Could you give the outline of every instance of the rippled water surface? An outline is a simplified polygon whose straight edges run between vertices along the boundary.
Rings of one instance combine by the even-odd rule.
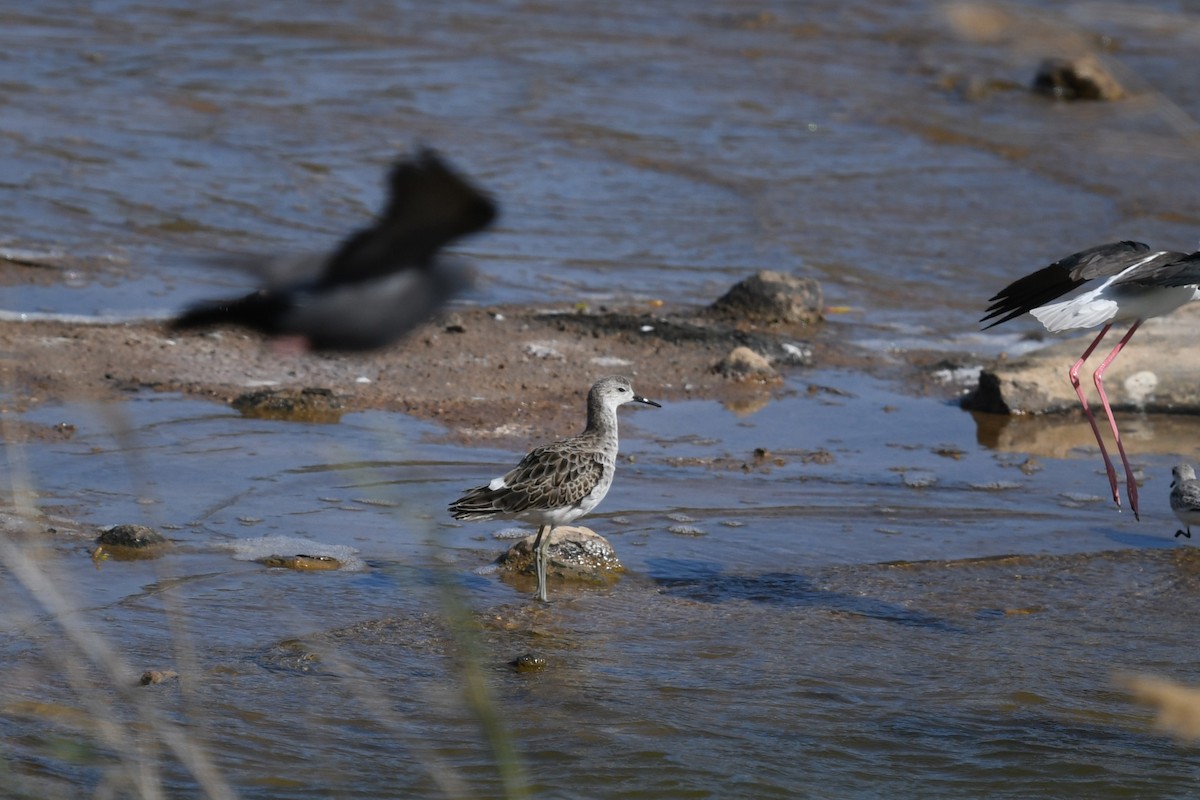
[[[417,141],[436,145],[501,197],[505,213],[498,233],[466,244],[492,279],[487,298],[526,299],[533,288],[567,298],[615,292],[708,298],[731,279],[759,266],[798,269],[822,279],[832,300],[862,306],[889,323],[907,321],[940,335],[972,326],[980,302],[1016,271],[1096,241],[1128,236],[1182,248],[1195,242],[1195,84],[1186,68],[1200,23],[1174,4],[1040,3],[1014,8],[924,3],[808,3],[798,8],[689,3],[552,5],[348,3],[334,11],[319,3],[106,4],[96,7],[61,0],[7,13],[0,71],[5,107],[0,143],[9,200],[0,210],[4,237],[12,246],[88,259],[65,291],[16,290],[21,305],[73,311],[165,310],[233,278],[202,272],[187,253],[322,249],[360,221],[379,203],[381,166]],[[1070,54],[1108,40],[1113,66],[1140,94],[1124,104],[1056,105],[1018,90],[1044,55]],[[945,321],[921,313],[935,299]]]
[[[1144,488],[1142,522],[1113,510],[1086,427],[1077,420],[977,420],[951,404],[954,385],[921,397],[886,379],[819,367],[733,409],[702,399],[623,413],[622,461],[614,488],[589,524],[612,541],[629,571],[613,588],[551,587],[551,604],[532,604],[529,585],[505,583],[488,565],[507,546],[502,523],[451,524],[443,510],[461,489],[499,473],[517,453],[451,445],[439,427],[386,413],[352,414],[329,426],[247,419],[222,406],[151,393],[106,406],[42,404],[6,420],[46,435],[7,451],[11,498],[33,501],[56,530],[33,563],[40,587],[11,559],[0,572],[1,792],[67,798],[107,791],[123,757],[146,765],[140,792],[116,782],[115,793],[279,797],[502,796],[575,797],[1188,796],[1199,778],[1191,750],[1162,735],[1118,686],[1116,675],[1146,672],[1200,684],[1192,645],[1200,563],[1165,504],[1171,465],[1200,455],[1195,420],[1127,416],[1121,421]],[[500,228],[463,246],[486,276],[476,301],[565,301],[616,296],[706,301],[753,268],[779,268],[820,278],[830,303],[852,308],[819,333],[879,348],[997,351],[1001,341],[973,334],[982,301],[1017,272],[1098,241],[1131,237],[1182,249],[1194,245],[1198,91],[1191,65],[1200,17],[1179,4],[1039,3],[990,7],[923,3],[694,4],[105,3],[58,1],[7,11],[0,32],[0,250],[54,267],[5,269],[0,299],[7,310],[160,315],[238,281],[202,266],[213,253],[323,249],[379,203],[381,166],[418,141],[436,145],[501,198]],[[1136,96],[1120,104],[1056,105],[1022,91],[1040,57],[1100,46]],[[160,560],[93,563],[73,524],[151,524],[173,542]],[[348,569],[310,574],[266,568],[253,559],[284,550],[339,555]],[[125,690],[91,660],[116,665],[122,687],[145,669],[177,669],[183,681]],[[508,663],[528,651],[545,658],[545,670],[521,674]],[[175,729],[193,744],[173,753]]]
[[[21,448],[46,512],[94,524],[146,521],[168,534],[172,552],[157,561],[91,563],[88,541],[60,531],[42,566],[63,588],[76,621],[118,646],[130,680],[147,668],[189,669],[186,686],[147,687],[142,699],[188,715],[209,740],[222,775],[246,796],[438,794],[462,783],[469,794],[498,795],[497,753],[464,695],[463,647],[485,681],[502,727],[536,793],[551,796],[866,796],[886,787],[919,795],[1175,794],[1194,784],[1197,769],[1113,683],[1119,673],[1147,672],[1196,681],[1187,606],[1200,589],[1200,558],[1170,535],[1176,526],[1163,501],[1172,455],[1146,456],[1144,521],[1137,525],[1104,502],[1097,459],[1046,459],[1029,475],[1027,458],[978,445],[973,418],[938,400],[911,398],[854,373],[820,372],[749,417],[700,400],[624,415],[624,456],[616,485],[590,524],[612,541],[630,571],[611,589],[552,586],[550,605],[531,603],[528,582],[510,586],[488,568],[503,547],[505,523],[449,524],[440,511],[459,489],[500,470],[514,454],[441,445],[437,429],[380,413],[352,414],[333,426],[249,420],[206,403],[148,394],[111,408],[45,406],[23,417],[29,423],[76,425],[71,438]],[[104,774],[105,750],[61,758],[64,722],[45,715],[81,703],[63,672],[59,626],[29,596],[8,584],[2,639],[10,712],[0,724],[13,764],[64,795]],[[251,559],[276,552],[332,553],[350,562],[344,571],[309,574],[267,569]],[[518,674],[507,663],[529,651],[547,660],[543,672]],[[833,421],[878,414],[891,422],[848,431]],[[460,601],[473,609],[468,634],[451,624]],[[167,786],[192,780],[168,765]]]

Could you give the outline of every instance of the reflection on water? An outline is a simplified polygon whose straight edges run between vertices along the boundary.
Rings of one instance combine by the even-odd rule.
[[[1099,460],[1099,453],[1092,430],[1081,413],[1064,415],[1018,416],[972,413],[978,427],[977,440],[979,444],[996,451],[1022,453],[1051,458],[1066,458],[1093,451]],[[1122,438],[1131,458],[1136,462],[1139,456],[1192,453],[1200,443],[1200,420],[1193,416],[1150,415],[1121,412],[1118,416]],[[1115,447],[1105,426],[1102,432],[1111,451],[1115,452]],[[1100,424],[1105,424],[1101,415]]]

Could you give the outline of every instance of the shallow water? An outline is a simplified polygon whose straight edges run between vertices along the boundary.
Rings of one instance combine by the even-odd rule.
[[[460,648],[471,643],[503,726],[536,793],[547,796],[869,796],[885,786],[920,796],[1085,794],[1089,796],[1173,795],[1197,779],[1196,769],[1113,682],[1118,674],[1146,672],[1197,682],[1186,606],[1200,586],[1195,548],[1171,536],[1177,525],[1164,504],[1170,465],[1184,454],[1139,454],[1146,476],[1141,524],[1104,502],[1097,458],[1040,458],[1041,471],[1022,473],[1027,457],[980,446],[972,417],[940,400],[907,396],[878,380],[850,372],[816,371],[791,382],[794,393],[747,415],[697,400],[623,415],[623,462],[614,488],[590,524],[612,541],[630,571],[611,589],[552,585],[550,605],[531,603],[528,581],[509,585],[488,568],[505,546],[505,523],[452,524],[440,512],[461,488],[494,474],[514,457],[508,450],[464,449],[441,444],[438,428],[379,413],[351,414],[334,426],[251,420],[205,403],[149,393],[112,407],[44,406],[24,416],[30,423],[75,425],[71,438],[22,448],[42,509],[93,524],[149,521],[172,539],[171,552],[157,561],[91,563],[88,542],[62,531],[40,563],[66,597],[72,620],[118,646],[129,680],[147,668],[180,668],[188,684],[141,688],[141,700],[187,715],[210,743],[221,774],[246,797],[434,795],[461,781],[470,795],[497,796],[496,755],[464,697]],[[60,624],[6,580],[7,619],[0,634],[9,704],[0,724],[12,767],[53,796],[99,780],[110,760],[105,749],[63,758],[61,708],[87,710],[64,676]],[[274,552],[334,553],[352,562],[345,572],[295,573],[245,560]],[[475,610],[474,635],[454,634],[451,596]],[[517,674],[506,663],[528,651],[547,659],[543,673]],[[183,791],[191,782],[168,758],[163,781]],[[837,420],[887,420],[847,431]],[[44,703],[33,721],[18,702]]]
[[[196,794],[195,778],[165,746],[159,712],[208,745],[220,778],[245,797],[502,796],[501,753],[465,692],[476,664],[524,781],[543,797],[1049,796],[1185,796],[1196,786],[1196,766],[1113,683],[1117,672],[1150,672],[1197,684],[1189,609],[1199,564],[1165,503],[1171,465],[1200,456],[1200,422],[1122,415],[1134,463],[1143,473],[1143,521],[1114,511],[1087,428],[1080,420],[988,420],[860,373],[820,369],[791,376],[786,393],[728,408],[698,400],[623,415],[623,460],[614,489],[589,524],[611,540],[630,571],[611,589],[552,586],[547,607],[490,571],[505,524],[452,524],[443,509],[459,492],[511,464],[512,450],[449,446],[438,427],[386,413],[351,414],[331,426],[246,419],[222,406],[146,393],[106,407],[42,405],[10,422],[75,429],[6,450],[10,479],[27,480],[56,531],[35,564],[51,583],[31,594],[13,562],[2,570],[0,788],[59,798],[103,789],[122,753],[140,753],[170,794]],[[485,275],[475,301],[564,301],[629,296],[706,301],[753,268],[781,268],[820,278],[830,303],[853,307],[821,333],[879,348],[996,352],[1016,339],[974,334],[981,301],[1016,274],[1096,241],[1132,237],[1183,249],[1194,244],[1195,131],[1200,95],[1189,69],[1200,20],[1172,4],[1034,3],[979,41],[954,33],[964,5],[842,3],[759,9],[673,4],[436,5],[314,3],[86,6],[63,0],[8,14],[0,33],[2,250],[59,266],[6,270],[0,299],[7,310],[158,315],[239,284],[202,264],[214,252],[322,249],[371,214],[383,164],[418,140],[438,146],[503,200],[501,226],[463,246]],[[1081,35],[1114,38],[1113,60],[1140,97],[1115,105],[1055,105],[993,83],[1027,83],[1037,62]],[[70,524],[149,523],[173,541],[161,560],[94,564]],[[178,669],[184,681],[124,691],[77,646],[89,631],[114,649],[122,682],[149,668]],[[266,568],[251,559],[283,549],[345,557],[348,570],[307,574]],[[543,673],[518,674],[506,664],[528,650],[547,658]],[[458,601],[471,611],[470,635],[453,625]]]
[[[464,243],[487,277],[481,300],[526,300],[534,290],[568,301],[615,294],[707,300],[753,268],[785,268],[819,277],[833,303],[853,305],[887,326],[905,324],[933,339],[974,329],[980,302],[1018,273],[1095,242],[1124,236],[1184,249],[1196,241],[1192,188],[1200,177],[1194,141],[1200,96],[1186,68],[1200,21],[1172,4],[1037,3],[996,22],[979,7],[925,3],[807,3],[801,8],[738,9],[681,2],[595,8],[585,2],[516,7],[468,2],[439,6],[353,2],[334,15],[322,4],[108,4],[102,9],[61,0],[7,15],[0,71],[6,109],[0,144],[10,202],[0,207],[5,246],[66,258],[70,290],[11,288],[6,306],[73,312],[161,313],[235,283],[238,278],[198,268],[213,252],[321,250],[364,220],[380,199],[381,165],[418,140],[435,145],[502,198],[503,216],[496,233]],[[1076,49],[1091,36],[1114,41],[1113,65],[1140,95],[1126,103],[1062,105],[1004,87],[1026,84],[1040,58]]]

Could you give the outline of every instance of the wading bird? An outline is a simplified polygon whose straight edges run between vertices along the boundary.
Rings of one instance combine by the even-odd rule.
[[[470,490],[448,508],[452,516],[461,520],[517,519],[537,523],[538,529],[534,544],[538,600],[546,601],[546,566],[551,532],[555,527],[568,524],[590,512],[603,500],[613,481],[618,444],[617,407],[632,401],[660,408],[658,403],[635,394],[627,377],[611,376],[601,379],[590,388],[587,403],[587,424],[582,434],[533,449],[514,469],[482,486]]]
[[[1128,241],[1100,245],[1075,253],[1014,282],[992,297],[983,322],[996,318],[985,329],[1030,312],[1050,332],[1104,326],[1069,370],[1069,378],[1099,445],[1114,498],[1119,509],[1121,502],[1116,472],[1077,376],[1083,365],[1114,323],[1131,323],[1129,329],[1093,372],[1092,376],[1123,463],[1131,511],[1139,518],[1137,488],[1103,384],[1104,373],[1145,319],[1164,315],[1200,296],[1200,253],[1187,254],[1167,251],[1153,251],[1144,243]],[[1058,299],[1084,285],[1091,288],[1069,299]]]
[[[1176,530],[1175,537],[1184,536],[1191,539],[1190,524],[1195,523],[1200,524],[1200,482],[1196,478],[1193,467],[1189,464],[1180,464],[1173,468],[1170,498],[1170,505],[1177,518],[1184,524],[1185,529]]]

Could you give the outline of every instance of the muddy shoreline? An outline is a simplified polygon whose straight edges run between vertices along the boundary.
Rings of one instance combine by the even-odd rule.
[[[397,411],[445,425],[450,439],[526,441],[576,428],[588,386],[601,374],[628,374],[643,395],[667,402],[693,397],[716,398],[729,405],[754,404],[788,391],[781,375],[809,366],[867,366],[879,360],[833,338],[822,324],[760,325],[728,323],[701,307],[670,310],[638,306],[587,311],[573,308],[509,305],[458,309],[426,325],[396,346],[370,354],[315,354],[290,351],[254,333],[235,330],[175,334],[158,321],[99,324],[58,321],[0,321],[0,377],[7,389],[6,410],[19,411],[48,402],[115,400],[138,391],[174,392],[236,406],[249,415],[259,415],[245,397],[255,393],[277,408],[296,408],[293,418],[333,422],[341,413],[371,409]],[[736,347],[747,347],[768,358],[774,374],[733,377],[717,372],[716,365]]]
[[[0,320],[0,378],[7,393],[0,410],[18,413],[46,403],[112,401],[140,391],[172,392],[231,406],[246,416],[334,423],[345,413],[368,410],[395,411],[443,425],[447,442],[491,441],[523,446],[576,429],[588,387],[603,374],[628,374],[643,395],[667,402],[703,397],[747,413],[796,389],[783,379],[811,369],[853,369],[900,382],[908,393],[962,400],[962,408],[995,417],[997,429],[1011,428],[1009,420],[1046,417],[1051,428],[1075,432],[1076,398],[1063,376],[1085,337],[1071,337],[1015,358],[986,359],[978,384],[972,389],[947,383],[938,373],[982,363],[976,354],[937,350],[882,353],[853,344],[853,320],[802,324],[733,322],[704,306],[662,307],[656,302],[590,309],[561,305],[516,304],[458,308],[427,324],[396,345],[369,354],[302,353],[252,332],[234,329],[176,334],[158,320],[106,323],[75,320]],[[1185,309],[1169,318],[1151,321],[1109,372],[1112,406],[1126,412],[1197,413],[1189,335],[1200,309]],[[737,348],[747,348],[770,362],[767,374],[730,375],[718,367]],[[23,440],[58,438],[70,432],[12,422],[8,434]],[[1131,391],[1145,375],[1153,377],[1153,394],[1135,397]],[[1044,448],[1022,436],[1021,446],[1047,456],[1064,447]],[[1000,446],[988,432],[989,447]]]

